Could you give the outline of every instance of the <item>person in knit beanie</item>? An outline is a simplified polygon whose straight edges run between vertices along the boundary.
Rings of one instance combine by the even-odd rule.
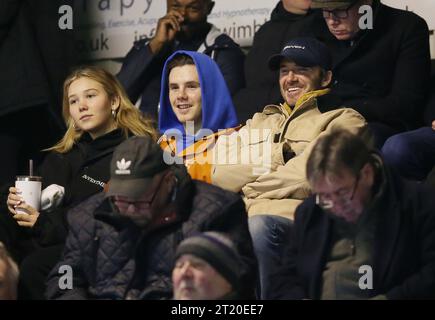
[[[179,300],[204,300],[227,299],[240,299],[240,273],[243,267],[243,264],[235,247],[232,241],[222,233],[214,232],[204,232],[186,239],[181,242],[177,249],[175,259],[175,264],[172,275],[174,299]]]

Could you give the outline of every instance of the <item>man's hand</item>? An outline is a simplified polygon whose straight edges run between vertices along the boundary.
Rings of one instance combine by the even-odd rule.
[[[183,16],[178,12],[173,10],[168,12],[165,16],[159,19],[155,36],[151,40],[149,44],[150,49],[153,54],[157,54],[163,47],[166,44],[174,40],[176,33],[180,31],[181,29],[180,25],[184,20]]]
[[[435,130],[435,120],[433,120],[432,123],[432,129]]]

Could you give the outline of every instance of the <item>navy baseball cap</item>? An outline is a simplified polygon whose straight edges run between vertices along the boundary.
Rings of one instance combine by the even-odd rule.
[[[274,71],[280,68],[280,64],[283,59],[288,59],[303,67],[310,67],[319,66],[325,70],[331,70],[332,66],[332,59],[330,51],[325,44],[314,38],[294,38],[286,43],[282,49],[280,54],[277,54],[270,57],[268,63],[270,69]]]

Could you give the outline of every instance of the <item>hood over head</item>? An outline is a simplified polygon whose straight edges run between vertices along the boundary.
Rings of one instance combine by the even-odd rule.
[[[168,63],[176,56],[182,54],[190,56],[194,61],[197,71],[200,83],[202,103],[202,128],[211,130],[214,133],[220,130],[237,126],[238,122],[235,109],[225,80],[217,64],[208,56],[202,53],[180,50],[175,52],[166,60],[162,74],[160,100],[159,123],[159,129],[162,134],[169,132],[181,132],[185,141],[186,133],[183,124],[177,118],[173,110],[169,100],[168,71]],[[194,141],[190,141],[184,148],[191,144]]]

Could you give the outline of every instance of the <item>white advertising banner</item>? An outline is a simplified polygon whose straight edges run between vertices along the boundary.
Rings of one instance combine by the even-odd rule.
[[[75,0],[73,9],[74,15],[74,27],[79,33],[79,39],[76,46],[77,52],[81,57],[91,59],[108,59],[124,57],[132,46],[134,41],[143,37],[150,37],[154,35],[158,19],[166,13],[166,0]],[[242,46],[250,46],[255,32],[269,17],[278,0],[215,0],[215,6],[210,16],[209,21],[228,34]],[[384,4],[403,9],[413,11],[426,19],[433,34],[435,27],[435,0],[382,0]],[[435,56],[435,38],[432,34],[431,40],[432,56]]]
[[[435,29],[435,0],[382,0],[381,2],[392,7],[401,9],[411,11],[417,14],[425,19],[429,26],[432,31]]]
[[[429,27],[430,33],[430,47],[431,55],[432,59],[435,59],[435,36],[434,32],[435,28],[435,0],[382,0],[383,3],[400,9],[411,11],[417,14],[425,19]]]
[[[132,46],[134,41],[143,37],[150,37],[154,35],[158,19],[166,13],[166,0],[75,0],[74,9],[74,26],[79,31],[80,39],[77,44],[77,49],[80,56],[95,59],[102,59],[123,57]],[[209,17],[209,21],[228,34],[243,47],[251,45],[254,34],[263,23],[269,19],[272,10],[276,4],[277,0],[216,0],[214,9]]]

